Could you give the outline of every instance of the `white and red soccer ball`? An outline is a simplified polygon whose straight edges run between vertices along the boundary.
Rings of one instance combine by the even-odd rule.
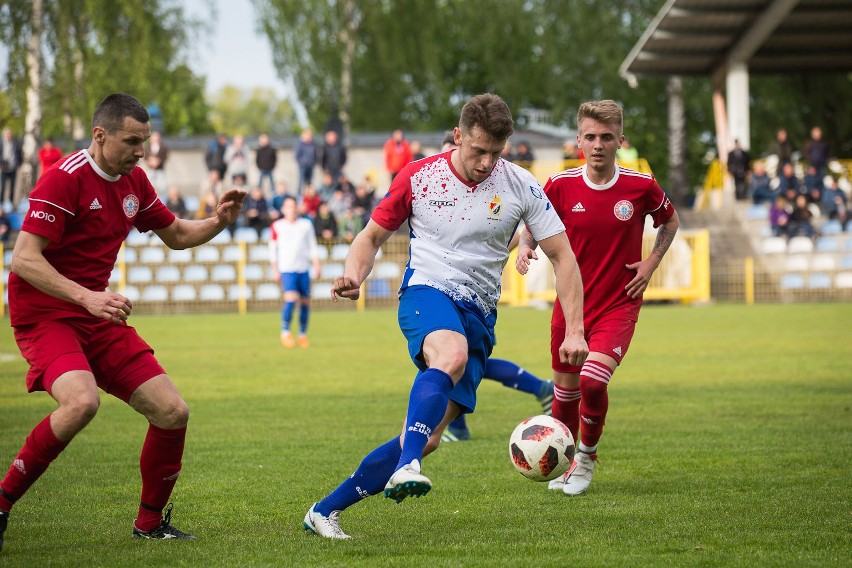
[[[516,470],[524,476],[535,481],[548,481],[566,472],[572,462],[575,450],[575,442],[569,430],[562,422],[550,416],[540,415],[523,420],[512,432],[509,443],[509,457]]]

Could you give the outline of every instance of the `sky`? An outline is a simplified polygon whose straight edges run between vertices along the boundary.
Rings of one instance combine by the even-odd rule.
[[[181,0],[187,14],[209,20],[209,8],[211,4],[217,7],[218,14],[211,36],[198,47],[194,61],[190,64],[196,72],[207,76],[207,93],[214,93],[229,83],[245,90],[255,87],[271,88],[280,96],[285,96],[289,91],[283,81],[278,78],[274,67],[270,45],[265,35],[254,30],[254,9],[249,0]]]

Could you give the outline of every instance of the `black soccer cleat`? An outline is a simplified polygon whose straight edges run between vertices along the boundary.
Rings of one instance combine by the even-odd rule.
[[[132,534],[132,538],[143,539],[170,539],[197,540],[196,536],[184,532],[170,525],[171,514],[173,509],[173,504],[169,503],[162,518],[160,525],[150,531],[142,531],[134,526]]]
[[[4,511],[0,511],[0,551],[2,551],[3,545],[4,539],[3,541],[3,536],[8,524],[9,512]]]

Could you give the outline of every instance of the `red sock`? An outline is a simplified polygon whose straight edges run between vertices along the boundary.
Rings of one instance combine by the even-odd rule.
[[[37,425],[26,439],[24,445],[16,457],[2,482],[0,482],[0,510],[9,511],[13,505],[45,471],[53,460],[67,447],[68,443],[57,439],[50,426],[50,414]]]
[[[186,427],[172,430],[162,429],[150,424],[140,458],[140,467],[142,478],[142,489],[140,505],[135,527],[143,531],[150,531],[160,524],[163,509],[167,504],[180,472],[186,432]]]
[[[552,416],[567,426],[575,440],[577,440],[579,425],[579,413],[580,387],[568,388],[554,385],[554,399],[552,407]]]
[[[587,360],[582,367],[580,374],[580,388],[581,392],[580,415],[582,422],[581,442],[587,447],[595,447],[601,437],[608,408],[608,396],[607,387],[613,373],[607,366],[600,362]]]

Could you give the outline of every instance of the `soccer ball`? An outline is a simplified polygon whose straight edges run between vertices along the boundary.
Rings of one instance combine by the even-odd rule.
[[[524,420],[512,432],[509,443],[509,457],[516,470],[522,475],[534,481],[548,481],[564,473],[572,462],[575,450],[575,442],[568,428],[558,420],[548,415],[539,415]]]

